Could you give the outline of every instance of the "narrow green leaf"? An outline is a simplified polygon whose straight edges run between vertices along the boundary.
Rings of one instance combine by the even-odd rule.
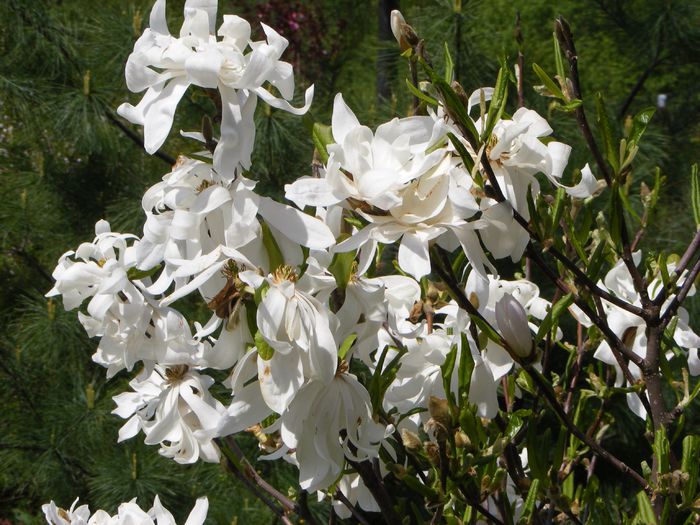
[[[415,86],[414,86],[412,82],[406,79],[406,84],[409,90],[415,96],[419,99],[423,101],[427,104],[432,106],[436,106],[439,104],[437,100],[431,97],[425,93]]]
[[[554,235],[559,225],[562,214],[564,210],[564,205],[566,196],[566,192],[564,188],[558,188],[552,210],[551,216],[551,220],[549,225],[547,234],[547,238],[553,238]]]
[[[688,435],[683,439],[682,446],[682,450],[681,471],[688,474],[688,479],[683,487],[682,498],[684,503],[688,503],[694,501],[700,467],[700,436],[696,435]]]
[[[443,103],[448,113],[457,123],[463,127],[467,135],[467,140],[473,144],[477,144],[479,134],[476,129],[473,122],[467,113],[467,109],[447,81],[436,73],[423,59],[419,59],[420,64],[424,69],[430,80],[443,99]]]
[[[467,171],[472,172],[474,169],[474,161],[462,142],[451,132],[446,135],[459,154],[462,160]],[[479,172],[478,177],[475,181],[479,187],[483,188],[483,181]]]
[[[691,165],[691,200],[694,218],[697,229],[700,229],[700,182],[698,178],[698,163]]]
[[[340,347],[338,351],[338,357],[344,360],[349,350],[352,346],[357,338],[357,334],[352,333],[344,340]]]
[[[542,82],[546,88],[551,94],[554,97],[566,102],[566,99],[563,93],[559,87],[547,74],[539,65],[533,63],[533,69],[535,73]]]
[[[653,450],[658,463],[658,468],[659,474],[667,473],[669,469],[669,464],[670,446],[665,429],[662,425],[658,430],[655,431],[654,436]]]
[[[449,402],[450,406],[456,408],[457,404],[454,394],[451,387],[451,382],[452,376],[456,362],[457,352],[457,345],[453,345],[446,357],[445,361],[441,367],[443,382],[443,387],[446,394],[446,397]]]
[[[327,146],[335,142],[332,133],[330,126],[318,123],[314,123],[312,130],[312,139],[315,147],[319,154],[323,163],[327,162],[329,157],[327,149]]]
[[[601,94],[597,92],[596,97],[596,120],[599,132],[602,138],[605,157],[608,162],[612,167],[616,175],[619,170],[619,162],[618,149],[616,148],[612,130],[604,100]]]
[[[263,237],[263,244],[267,252],[270,269],[272,272],[284,264],[284,258],[277,242],[269,227],[264,221],[260,221]]]
[[[557,301],[551,308],[543,320],[540,324],[539,328],[534,340],[534,344],[536,347],[558,323],[559,318],[574,301],[574,297],[573,294],[569,293]]]
[[[647,525],[657,525],[657,521],[650,501],[648,497],[644,491],[641,491],[636,495],[638,510],[636,518],[637,522]]]
[[[155,274],[161,268],[162,264],[158,264],[155,266],[147,270],[141,270],[135,267],[129,268],[127,271],[127,278],[132,281],[135,280],[140,280],[151,276]]]
[[[553,42],[555,63],[557,74],[560,80],[560,81],[564,82],[566,78],[566,71],[564,65],[563,57],[559,43],[555,33],[553,33]]]
[[[460,404],[464,395],[468,396],[469,394],[472,373],[475,365],[471,352],[467,335],[463,333],[461,336],[461,345],[460,360],[458,370],[458,389]]]
[[[647,107],[636,114],[633,120],[632,129],[628,138],[629,147],[638,145],[640,140],[653,116],[655,112],[655,107]]]
[[[450,53],[449,48],[446,42],[444,43],[445,59],[445,73],[444,77],[447,82],[450,83],[454,80],[454,63]]]

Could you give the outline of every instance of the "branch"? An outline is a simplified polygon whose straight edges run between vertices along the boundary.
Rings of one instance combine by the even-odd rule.
[[[555,27],[556,35],[563,49],[569,65],[569,70],[573,93],[574,98],[582,100],[579,76],[577,63],[578,59],[574,42],[569,25],[562,16],[556,19]],[[586,116],[583,103],[575,109],[575,115],[578,125],[595,160],[608,186],[612,186],[612,179],[610,171],[593,136],[591,129]]]
[[[291,512],[299,514],[300,510],[297,504],[280,492],[261,477],[250,464],[233,437],[230,436],[216,440],[224,452],[222,461],[226,469],[242,482],[252,493],[274,512],[283,523],[291,525],[292,523],[286,515]],[[277,501],[282,508],[277,505],[273,500]],[[234,458],[230,457],[226,452],[230,453]]]
[[[629,476],[642,486],[645,491],[649,492],[650,488],[645,479],[638,473],[605,449],[594,440],[585,434],[573,423],[568,414],[564,411],[556,398],[556,396],[546,381],[537,370],[530,366],[524,367],[539,389],[564,426],[575,436],[583,442],[597,454],[607,461],[621,472]]]
[[[351,513],[354,518],[359,524],[364,525],[370,525],[369,523],[362,513],[359,512],[355,507],[347,498],[340,489],[336,489],[334,496],[346,506]],[[332,509],[331,512],[335,512]]]
[[[143,139],[139,134],[128,127],[111,113],[111,111],[106,111],[105,114],[108,120],[119,129],[131,140],[141,148],[144,149],[144,143]],[[172,166],[176,163],[176,159],[175,159],[166,153],[159,150],[154,153],[154,156],[171,166]]]

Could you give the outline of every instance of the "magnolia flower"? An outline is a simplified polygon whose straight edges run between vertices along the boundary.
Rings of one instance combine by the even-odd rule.
[[[280,414],[284,411],[306,378],[314,378],[324,383],[330,382],[334,376],[337,364],[337,345],[333,334],[338,322],[327,306],[310,294],[307,281],[297,281],[297,273],[292,267],[284,266],[265,278],[251,272],[242,272],[239,277],[256,290],[264,284],[268,287],[264,297],[258,306],[256,319],[258,328],[265,343],[274,350],[273,355],[258,359],[259,378],[263,396],[268,406]]]
[[[156,494],[153,506],[148,512],[143,511],[136,503],[136,499],[120,504],[117,515],[111,516],[101,509],[91,516],[87,504],[74,509],[79,499],[76,499],[68,511],[57,507],[53,501],[42,506],[48,525],[176,525],[171,513],[163,507]],[[203,525],[208,509],[208,501],[206,497],[198,498],[184,525]]]
[[[361,249],[359,273],[363,273],[371,260],[378,242],[388,244],[401,240],[398,257],[400,268],[418,279],[430,272],[429,243],[438,238],[447,243],[448,232],[462,245],[473,264],[481,270],[484,266],[485,257],[473,230],[484,225],[479,221],[466,222],[479,210],[476,202],[469,192],[454,191],[461,181],[469,189],[471,182],[461,166],[461,160],[445,148],[434,148],[443,141],[447,130],[440,120],[429,117],[413,117],[393,120],[378,127],[375,133],[361,125],[339,93],[335,98],[332,121],[332,132],[336,143],[328,145],[329,158],[322,178],[302,178],[285,187],[286,197],[300,206],[330,206],[340,204],[352,209],[370,223],[334,249],[341,252]]]
[[[573,187],[563,186],[560,181],[571,150],[571,146],[555,141],[550,141],[545,145],[540,139],[551,134],[552,130],[547,121],[532,110],[520,107],[510,119],[497,121],[486,150],[492,169],[507,202],[498,203],[492,199],[482,199],[483,220],[488,224],[481,231],[481,239],[497,260],[509,256],[515,261],[519,260],[529,240],[529,234],[514,220],[513,210],[517,211],[525,220],[529,220],[527,197],[528,190],[534,194],[539,193],[539,183],[535,177],[536,173],[543,173],[555,186],[564,188],[571,195],[580,199],[589,196],[597,189],[597,183],[587,164],[583,169],[581,182]],[[477,129],[486,123],[484,118],[476,121]]]
[[[219,462],[219,451],[213,441],[222,416],[224,412],[224,406],[209,394],[209,389],[214,382],[212,378],[200,374],[186,366],[177,366],[166,368],[158,365],[150,375],[142,374],[129,383],[134,392],[126,392],[113,397],[118,407],[112,412],[128,421],[119,430],[119,442],[132,437],[141,429],[145,433],[145,444],[161,444],[160,455],[172,458],[179,463],[194,463],[201,457],[204,461]]]
[[[303,114],[308,110],[313,96],[313,86],[306,91],[304,108],[293,108],[288,101],[293,97],[294,85],[292,66],[279,60],[289,42],[268,26],[261,24],[268,41],[252,42],[250,25],[238,16],[224,15],[224,20],[218,31],[219,40],[213,35],[216,12],[216,3],[191,0],[185,1],[185,19],[178,38],[171,35],[168,29],[165,14],[165,0],[157,0],[150,14],[150,25],[138,40],[126,64],[127,87],[133,92],[148,91],[136,107],[126,103],[118,107],[118,113],[131,122],[144,126],[144,147],[151,154],[162,146],[170,130],[177,105],[190,85],[219,90],[222,102],[221,137],[214,153],[214,164],[218,172],[229,180],[233,179],[236,172],[249,167],[255,137],[254,112],[258,97],[274,107],[296,114]],[[266,81],[275,86],[283,98],[277,98],[262,86]]]
[[[281,418],[281,436],[285,446],[294,449],[300,472],[299,483],[302,490],[313,491],[327,488],[342,472],[346,457],[359,462],[378,456],[379,445],[384,436],[385,427],[373,421],[371,401],[368,393],[352,374],[347,373],[346,365],[341,364],[337,374],[329,384],[314,380],[305,383],[296,395]]]

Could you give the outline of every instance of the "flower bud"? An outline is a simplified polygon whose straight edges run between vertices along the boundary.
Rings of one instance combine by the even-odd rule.
[[[409,450],[418,450],[421,446],[421,442],[418,436],[414,433],[404,428],[405,429],[401,429],[401,436],[404,447]]]
[[[532,335],[528,324],[526,312],[520,303],[510,294],[506,293],[495,305],[495,314],[498,328],[511,351],[521,358],[526,358],[531,355],[533,347]]]
[[[399,44],[402,52],[417,45],[419,41],[419,39],[414,29],[406,23],[404,18],[400,11],[396,10],[392,10],[390,17],[390,24],[393,35]]]
[[[449,405],[446,399],[441,399],[435,396],[430,396],[428,406],[429,414],[434,420],[446,428],[450,427],[451,421],[451,414]]]

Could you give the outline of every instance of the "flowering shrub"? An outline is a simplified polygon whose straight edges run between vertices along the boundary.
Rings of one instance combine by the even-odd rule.
[[[552,138],[554,131],[539,113],[520,106],[511,115],[507,91],[521,78],[502,68],[494,85],[468,94],[454,81],[448,53],[444,73],[435,72],[419,38],[398,12],[392,14],[392,29],[413,71],[421,70],[426,80],[408,86],[415,99],[413,114],[370,128],[361,124],[340,93],[335,98],[330,126],[316,123],[313,132],[320,169],[284,187],[289,205],[259,194],[249,174],[256,131],[253,116],[258,99],[277,109],[303,115],[312,103],[313,86],[307,89],[303,108],[293,108],[293,67],[281,59],[288,41],[263,23],[266,41],[252,41],[250,24],[232,14],[216,29],[216,0],[187,0],[179,38],[170,34],[165,19],[166,0],[156,0],[148,28],[138,40],[126,66],[127,85],[133,92],[147,91],[137,106],[122,104],[119,114],[144,128],[146,151],[154,154],[167,139],[179,100],[188,88],[216,90],[220,111],[197,132],[182,133],[205,149],[189,157],[184,156],[142,197],[145,225],[142,236],[113,232],[105,220],[95,226],[95,240],[61,256],[49,296],[61,295],[66,309],[76,309],[87,334],[100,340],[92,360],[114,373],[138,370],[127,391],[116,396],[114,413],[125,420],[118,441],[139,435],[177,463],[218,462],[247,477],[249,487],[286,523],[295,515],[313,523],[304,498],[290,499],[263,481],[237,447],[234,435],[249,431],[259,439],[262,460],[286,461],[298,467],[298,494],[315,491],[341,517],[364,523],[382,518],[388,523],[540,522],[546,516],[594,524],[603,500],[580,479],[580,471],[593,478],[598,457],[638,486],[636,523],[690,517],[697,509],[697,460],[700,438],[683,431],[682,414],[699,392],[688,376],[700,373],[699,340],[681,303],[692,293],[699,270],[700,233],[681,258],[643,255],[629,239],[627,184],[649,113],[637,117],[628,136],[614,145],[609,129],[601,125],[603,151],[590,131],[578,84],[577,58],[568,25],[559,19],[555,44],[558,83],[537,67],[544,91],[575,117],[587,138],[598,177],[589,165],[568,167],[571,147]],[[650,429],[651,452],[645,465],[628,465],[604,447],[609,401],[620,394]],[[83,507],[66,511],[45,505],[48,523],[172,523],[157,499],[151,512],[126,502],[115,517]],[[190,320],[177,309],[177,300],[194,296],[211,311],[209,320]],[[225,371],[229,400],[212,394],[216,369]],[[199,501],[187,524],[202,523],[206,504]],[[660,180],[643,201],[651,212],[661,188]],[[594,220],[594,208],[604,194],[612,204]],[[531,278],[536,272],[551,292],[546,300]],[[505,269],[523,264],[524,272],[504,279]],[[390,245],[398,245],[397,260],[390,266]],[[221,122],[217,137],[210,122]]]

